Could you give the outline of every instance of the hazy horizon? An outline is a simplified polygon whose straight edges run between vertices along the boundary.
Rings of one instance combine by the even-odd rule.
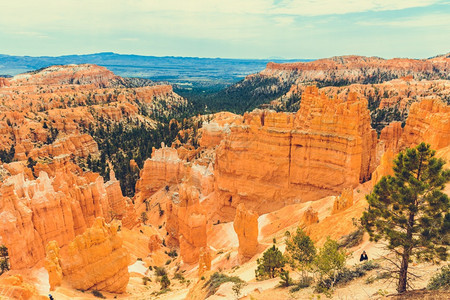
[[[276,56],[285,59],[314,59],[345,55],[377,56],[389,59],[395,57],[425,58],[450,52],[450,0],[399,0],[394,2],[385,0],[351,1],[335,0],[286,0],[210,1],[198,0],[188,1],[168,0],[164,1],[148,0],[111,1],[103,0],[69,0],[65,1],[47,0],[37,1],[23,0],[4,2],[0,11],[1,40],[0,53],[15,56],[53,56],[76,55],[110,52],[135,55],[163,57],[167,56],[186,57],[245,59],[269,59]]]
[[[123,56],[137,56],[144,57],[167,58],[187,58],[210,59],[237,60],[261,60],[265,61],[270,60],[274,60],[291,61],[300,60],[311,61],[321,59],[329,58],[339,56],[364,56],[366,55],[352,54],[333,55],[326,57],[293,57],[289,58],[283,57],[265,57],[261,58],[247,57],[231,58],[233,57],[213,57],[191,56],[164,55],[150,55],[135,53],[119,53],[112,51],[103,51],[105,52],[87,53],[70,53],[58,55],[17,55],[9,53],[0,53],[0,55],[12,56],[21,57],[42,58],[47,57],[52,58],[75,56],[85,56],[107,54],[111,54]],[[440,53],[436,53],[426,57],[412,57],[402,56],[384,57],[377,55],[366,56],[368,57],[379,57],[383,59],[402,58],[421,59],[425,59],[437,56],[449,54],[450,51]]]

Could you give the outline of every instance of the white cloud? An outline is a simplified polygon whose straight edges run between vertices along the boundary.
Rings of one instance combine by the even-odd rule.
[[[402,28],[415,27],[425,28],[426,27],[442,27],[442,31],[443,30],[450,28],[450,16],[443,14],[434,14],[430,15],[425,15],[412,18],[411,17],[388,21],[384,20],[361,21],[357,23],[358,25],[382,27],[382,26]]]
[[[298,1],[292,0],[290,3],[272,11],[275,13],[281,13],[298,15],[309,16],[329,15],[340,14],[354,13],[370,11],[381,11],[398,10],[410,8],[427,6],[440,2],[435,0],[398,0],[394,1],[390,0],[342,0],[304,0]]]
[[[273,15],[282,14],[302,16],[312,16],[341,14],[370,11],[384,11],[426,6],[441,2],[437,0],[353,0],[287,0],[281,1],[265,0],[162,0],[41,0],[17,0],[13,1],[2,1],[0,12],[0,23],[13,22],[17,24],[30,20],[38,20],[44,24],[53,21],[63,21],[67,19],[79,19],[88,16],[92,17],[111,16],[126,16],[131,17],[145,13],[162,13],[166,12],[174,13],[179,12],[187,15],[195,13],[200,14],[218,13],[223,14],[258,14]],[[116,19],[119,23],[122,19]]]

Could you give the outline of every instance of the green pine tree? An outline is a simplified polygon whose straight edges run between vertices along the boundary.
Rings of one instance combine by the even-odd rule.
[[[450,179],[450,170],[443,170],[444,160],[435,158],[435,151],[431,150],[429,145],[422,143],[416,147],[400,153],[394,162],[394,176],[385,176],[376,184],[371,194],[366,197],[370,207],[363,214],[361,221],[373,241],[383,240],[387,241],[387,246],[399,259],[401,263],[395,265],[398,272],[398,282],[397,291],[401,293],[407,290],[408,276],[408,265],[413,257],[427,261],[445,260],[447,256],[447,250],[449,243],[450,216],[449,197],[442,192],[444,186]]]
[[[312,240],[301,228],[297,228],[296,233],[291,235],[289,232],[286,232],[286,254],[287,260],[293,269],[296,269],[302,272],[302,279],[305,279],[307,270],[310,268],[316,254],[316,249]]]
[[[339,248],[339,244],[334,240],[330,239],[328,236],[327,239],[323,246],[314,258],[314,266],[319,274],[321,280],[324,282],[327,278],[332,279],[331,288],[337,280],[337,275],[339,271],[343,270],[346,262],[347,256],[344,250]]]
[[[255,274],[258,279],[262,279],[266,277],[272,278],[276,277],[285,265],[285,259],[283,255],[279,249],[274,245],[263,253],[263,257],[257,260],[257,269],[255,270]]]

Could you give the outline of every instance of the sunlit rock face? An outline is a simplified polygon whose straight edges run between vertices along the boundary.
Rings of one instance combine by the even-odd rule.
[[[84,290],[98,290],[116,293],[121,293],[125,292],[129,277],[128,269],[129,255],[126,249],[122,247],[123,241],[117,232],[118,224],[114,223],[109,225],[101,218],[97,218],[92,227],[88,228],[82,235],[78,235],[74,240],[70,242],[67,248],[59,250],[56,242],[51,242],[47,247],[47,254],[46,265],[49,275],[49,279],[52,287],[61,282],[61,278],[69,284],[75,289]]]
[[[255,212],[247,210],[242,202],[238,206],[236,210],[236,214],[233,225],[239,240],[239,247],[238,251],[239,255],[239,261],[242,263],[250,259],[257,253],[258,249],[258,216]]]
[[[48,164],[39,164],[34,167],[40,174],[36,179],[28,179],[21,173],[7,178],[0,187],[0,232],[1,242],[8,247],[10,256],[11,268],[18,269],[32,266],[45,257],[45,245],[52,240],[56,240],[59,246],[65,246],[78,235],[83,233],[88,227],[92,225],[97,217],[103,217],[109,220],[113,217],[124,220],[124,226],[131,227],[136,221],[134,208],[127,198],[123,197],[117,181],[105,184],[102,177],[94,173],[85,173],[67,158],[63,156]]]
[[[217,201],[222,204],[221,217],[227,220],[234,218],[234,210],[240,202],[244,202],[248,208],[254,210],[260,214],[272,211],[291,203],[315,200],[328,195],[340,193],[343,188],[350,188],[368,180],[376,165],[375,159],[377,136],[370,126],[370,118],[366,100],[360,99],[355,95],[350,95],[346,102],[340,99],[331,99],[318,92],[316,87],[307,88],[302,97],[302,107],[296,114],[280,113],[269,111],[256,111],[244,115],[242,124],[230,126],[229,131],[220,144],[216,153],[215,172]]]

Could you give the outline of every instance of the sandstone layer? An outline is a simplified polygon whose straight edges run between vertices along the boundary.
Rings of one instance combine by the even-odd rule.
[[[290,203],[309,201],[321,198],[325,196],[339,193],[344,188],[353,188],[361,182],[368,181],[376,165],[376,132],[370,128],[370,119],[366,101],[353,95],[346,101],[339,99],[330,99],[318,92],[317,88],[308,88],[303,95],[301,108],[296,114],[278,113],[267,111],[257,111],[245,115],[240,125],[231,126],[229,134],[225,135],[216,153],[215,170],[217,199],[221,206],[219,215],[228,221],[238,204],[244,201],[247,207],[261,214],[278,209]]]

